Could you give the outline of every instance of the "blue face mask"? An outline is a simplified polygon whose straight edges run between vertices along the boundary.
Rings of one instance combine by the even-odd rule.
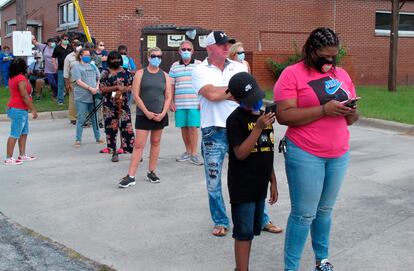
[[[238,53],[237,58],[240,62],[244,62],[243,61],[245,58],[245,53],[241,53],[243,54],[239,54]]]
[[[161,59],[157,57],[153,58],[150,58],[149,62],[151,66],[155,67],[159,67],[159,66],[161,63]]]
[[[251,105],[249,106],[245,104],[242,102],[240,102],[240,106],[246,109],[248,109],[254,112],[255,112],[259,111],[263,104],[263,102],[264,101],[260,100],[259,101],[255,103],[257,104]]]
[[[183,52],[181,52],[181,57],[186,60],[190,59],[191,57],[191,52],[185,51]]]
[[[81,60],[85,63],[90,63],[91,61],[91,57],[89,56],[82,56]]]
[[[122,67],[126,69],[130,68],[129,67],[129,57],[126,55],[122,55],[122,60],[123,62]]]

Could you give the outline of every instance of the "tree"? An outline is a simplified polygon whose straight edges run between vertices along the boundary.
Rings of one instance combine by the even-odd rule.
[[[404,4],[405,4],[406,0],[391,0],[392,4],[391,22],[390,37],[390,44],[389,63],[388,86],[388,91],[396,91],[397,84],[396,83],[397,71],[398,45],[398,39],[399,19],[399,15],[400,11]]]

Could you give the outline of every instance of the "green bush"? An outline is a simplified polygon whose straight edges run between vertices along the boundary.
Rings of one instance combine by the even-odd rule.
[[[277,62],[275,61],[271,58],[270,57],[266,59],[266,62],[269,68],[273,73],[277,80],[285,68],[300,61],[302,57],[295,43],[294,45],[293,45],[294,49],[294,54],[290,56],[288,56],[286,60],[282,62]],[[339,50],[338,54],[336,59],[337,65],[340,65],[343,58],[347,53],[345,47],[340,47]]]

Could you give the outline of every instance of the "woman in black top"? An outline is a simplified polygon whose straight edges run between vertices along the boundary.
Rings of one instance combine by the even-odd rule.
[[[128,102],[127,93],[131,91],[133,78],[130,72],[122,68],[122,56],[116,51],[111,51],[108,56],[108,63],[109,69],[102,71],[100,83],[100,89],[103,94],[103,115],[104,117],[107,146],[109,153],[112,153],[112,162],[119,162],[118,153],[132,153],[134,142],[134,133],[131,120],[131,114]],[[121,133],[121,147],[117,152],[116,144],[118,129]]]
[[[135,143],[127,176],[122,178],[118,187],[125,188],[135,184],[135,174],[145,146],[149,134],[150,136],[150,152],[149,167],[147,175],[147,179],[152,183],[157,183],[161,180],[156,176],[155,171],[159,155],[161,135],[164,127],[168,125],[168,117],[167,113],[172,99],[171,88],[171,83],[168,74],[159,68],[162,57],[161,49],[154,47],[148,50],[148,59],[149,65],[145,68],[138,71],[135,75],[132,88],[132,93],[137,105],[136,111],[137,113],[135,126],[136,130]]]

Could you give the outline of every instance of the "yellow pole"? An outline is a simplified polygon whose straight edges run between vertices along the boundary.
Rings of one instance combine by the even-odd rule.
[[[79,4],[78,0],[73,0],[73,2],[76,8],[78,15],[79,18],[85,34],[88,41],[88,42],[92,42],[91,36],[90,35],[88,26],[87,26],[83,16],[83,14]]]

